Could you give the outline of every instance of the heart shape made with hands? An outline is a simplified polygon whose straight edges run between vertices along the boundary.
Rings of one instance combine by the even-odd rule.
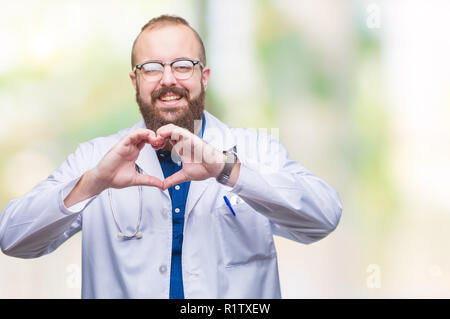
[[[224,164],[224,155],[195,134],[186,129],[177,126],[173,124],[168,124],[161,127],[155,132],[151,130],[143,128],[137,129],[123,137],[100,161],[90,172],[89,176],[93,182],[96,194],[97,190],[101,191],[107,188],[121,188],[140,185],[153,186],[165,190],[177,184],[189,181],[199,181],[218,176],[223,168]],[[170,142],[173,151],[175,151],[180,158],[183,164],[180,170],[162,180],[149,174],[144,174],[136,170],[136,161],[145,144],[149,144],[156,150],[164,148],[167,142]]]
[[[150,130],[148,137],[149,144],[156,150],[164,148],[167,142],[169,142],[184,164],[182,169],[162,180],[162,189],[164,190],[174,185],[191,180],[203,180],[213,176],[220,170],[220,164],[216,165],[204,164],[205,159],[202,147],[207,147],[210,154],[215,152],[206,158],[213,158],[219,164],[222,154],[216,150],[205,144],[203,140],[191,132],[185,129],[172,124],[168,124],[159,128],[156,132]],[[194,149],[199,150],[198,152],[201,157],[194,159]]]

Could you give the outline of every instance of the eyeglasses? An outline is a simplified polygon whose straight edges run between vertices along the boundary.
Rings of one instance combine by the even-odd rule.
[[[154,61],[149,61],[139,64],[135,66],[134,71],[140,70],[144,79],[150,82],[158,81],[161,79],[164,72],[165,65],[170,65],[173,73],[176,79],[182,80],[189,79],[193,74],[195,65],[199,64],[202,69],[204,66],[202,62],[197,60],[185,59],[179,59],[172,62],[166,62],[166,63]]]

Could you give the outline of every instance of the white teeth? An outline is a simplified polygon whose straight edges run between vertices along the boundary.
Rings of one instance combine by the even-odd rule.
[[[176,100],[180,98],[180,96],[169,96],[165,97],[161,97],[160,99],[163,101],[167,101]]]

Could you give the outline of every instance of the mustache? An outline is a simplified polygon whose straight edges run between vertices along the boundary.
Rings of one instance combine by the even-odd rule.
[[[189,96],[189,92],[188,90],[184,88],[174,87],[163,87],[163,88],[156,90],[151,93],[151,97],[152,103],[155,103],[156,99],[168,93],[172,93],[179,96],[187,98],[187,100],[190,100]]]

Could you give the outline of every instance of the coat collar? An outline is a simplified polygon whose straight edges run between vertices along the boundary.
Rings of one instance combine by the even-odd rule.
[[[236,141],[231,131],[230,127],[222,122],[205,110],[204,112],[206,123],[203,138],[207,143],[213,146],[220,151],[232,149],[236,145]],[[164,175],[155,151],[149,144],[146,144],[140,153],[136,163],[143,171],[143,173],[155,176],[161,180],[164,180]],[[203,193],[211,183],[215,182],[214,178],[210,178],[202,181],[191,181],[185,210],[185,214],[189,214]],[[130,128],[133,130],[137,128],[145,128],[145,123],[143,119]],[[168,190],[161,191],[170,201],[170,196]]]

